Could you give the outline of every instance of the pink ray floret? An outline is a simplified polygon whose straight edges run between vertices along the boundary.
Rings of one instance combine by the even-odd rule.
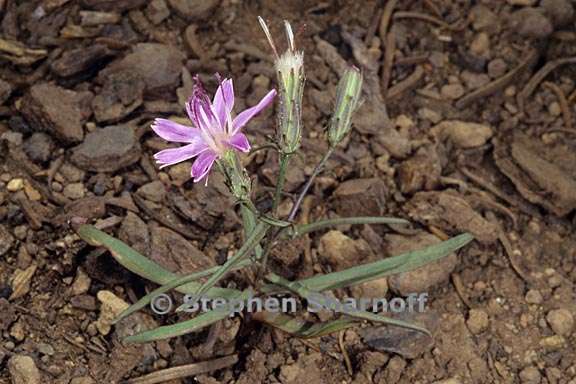
[[[233,84],[231,79],[224,79],[220,84],[212,101],[211,102],[199,79],[196,77],[192,96],[186,104],[186,110],[192,126],[181,125],[170,120],[158,118],[153,121],[152,128],[159,136],[168,141],[187,144],[180,147],[163,150],[154,155],[155,161],[163,167],[179,163],[196,157],[191,172],[194,182],[199,182],[207,176],[215,161],[223,156],[229,149],[247,153],[250,149],[249,141],[241,130],[249,121],[272,102],[276,94],[276,90],[271,90],[254,106],[245,110],[232,118],[234,99]]]

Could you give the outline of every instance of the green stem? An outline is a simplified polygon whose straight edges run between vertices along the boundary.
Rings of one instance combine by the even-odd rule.
[[[276,184],[276,187],[274,196],[272,209],[273,215],[277,215],[277,211],[279,203],[280,203],[281,197],[284,187],[287,167],[289,162],[290,155],[288,154],[280,153],[279,168],[279,172]]]
[[[253,211],[246,204],[242,203],[241,206],[241,213],[243,222],[244,232],[244,240],[246,241],[250,234],[256,226],[256,217]],[[257,260],[260,260],[262,256],[262,246],[259,244],[257,244],[254,249],[254,253]]]
[[[368,217],[350,217],[340,218],[321,220],[310,224],[300,225],[296,226],[293,230],[292,234],[292,238],[312,232],[339,225],[377,224],[409,224],[409,221],[400,218],[384,217]]]
[[[326,153],[319,163],[315,167],[312,174],[308,180],[304,187],[300,193],[297,200],[294,205],[288,217],[287,221],[293,221],[303,200],[305,196],[312,184],[315,178],[320,172],[326,163],[327,161],[334,151],[335,147],[331,147]]]

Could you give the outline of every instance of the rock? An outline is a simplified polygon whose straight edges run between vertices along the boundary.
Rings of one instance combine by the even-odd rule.
[[[461,77],[465,84],[468,89],[477,89],[489,83],[491,79],[489,76],[483,73],[477,73],[465,70],[461,73]]]
[[[17,321],[19,322],[14,323],[9,332],[10,336],[12,337],[17,341],[23,341],[26,337],[27,333],[22,321]]]
[[[96,300],[93,296],[86,294],[82,294],[72,297],[70,300],[70,304],[75,308],[84,309],[82,310],[90,311],[94,311],[97,309],[97,305]]]
[[[510,17],[509,21],[511,28],[515,30],[520,36],[528,38],[538,39],[548,37],[554,30],[551,20],[544,14],[543,10],[538,8],[526,7],[514,12]]]
[[[166,195],[166,188],[164,184],[160,181],[154,181],[144,185],[137,190],[137,194],[148,200],[155,202],[162,202]]]
[[[361,260],[365,260],[371,253],[369,246],[363,239],[355,240],[350,238],[339,231],[335,230],[331,230],[325,234],[320,238],[319,253],[335,270],[342,270],[359,264]]]
[[[92,108],[97,122],[115,122],[127,116],[142,104],[143,100],[143,96],[146,84],[140,75],[130,70],[122,70],[112,73],[104,79],[104,84],[100,93],[93,98],[92,103]]]
[[[9,98],[12,93],[13,89],[12,85],[2,79],[0,79],[0,106],[4,104]]]
[[[98,26],[104,24],[115,24],[121,21],[122,18],[120,14],[115,12],[86,11],[80,11],[79,14],[81,19],[80,24],[83,26]]]
[[[41,343],[37,344],[37,351],[44,355],[51,356],[55,353],[54,349],[50,344],[44,343]]]
[[[485,31],[491,34],[494,34],[498,32],[500,28],[500,22],[498,18],[498,15],[485,5],[484,4],[480,4],[473,7],[470,11],[470,18],[472,22],[472,27],[477,31]]]
[[[427,351],[431,349],[434,344],[433,339],[423,333],[405,328],[392,326],[370,326],[359,330],[360,335],[369,346],[377,350],[392,353],[398,354],[405,358],[412,359],[416,358]],[[425,327],[431,331],[437,328],[439,319],[437,314],[429,311],[422,313],[416,313],[406,312],[394,317],[404,321],[410,322]]]
[[[514,6],[532,6],[536,4],[538,0],[507,0],[507,3]]]
[[[84,184],[80,183],[70,183],[72,184],[67,184],[64,188],[63,193],[66,197],[73,200],[77,200],[83,198],[85,194],[85,191]]]
[[[469,317],[466,323],[470,331],[474,334],[478,334],[483,332],[487,329],[489,324],[489,320],[488,316],[486,312],[480,309],[471,309],[469,312]]]
[[[50,160],[52,154],[54,149],[54,142],[51,137],[44,133],[40,132],[35,132],[30,138],[25,141],[23,149],[31,160],[40,163],[44,163]]]
[[[170,5],[178,15],[190,21],[197,20],[207,16],[220,4],[220,0],[168,0]]]
[[[525,297],[526,302],[529,304],[540,304],[543,302],[543,298],[541,293],[538,290],[532,289],[527,292],[527,293]]]
[[[525,368],[519,373],[519,377],[522,383],[527,384],[539,384],[541,381],[541,375],[539,371],[536,367],[532,366],[529,366]]]
[[[505,74],[508,68],[507,64],[504,60],[500,58],[496,58],[496,59],[490,61],[487,66],[488,75],[493,79],[501,77]]]
[[[565,216],[576,208],[576,154],[572,148],[564,145],[547,145],[540,140],[518,132],[503,141],[499,140],[495,142],[494,158],[497,166],[513,183],[520,194],[529,201],[542,206],[549,211],[559,216]]]
[[[24,180],[20,178],[17,178],[10,180],[6,186],[6,190],[10,192],[16,192],[22,190],[24,187]]]
[[[149,252],[150,242],[150,234],[146,223],[142,219],[132,212],[128,211],[126,216],[122,222],[118,234],[119,239],[125,242],[141,254],[146,254]]]
[[[421,190],[430,190],[435,189],[438,185],[442,170],[437,152],[433,147],[421,147],[414,156],[401,163],[397,169],[398,175],[398,180],[402,193],[407,194],[411,194]]]
[[[110,332],[112,321],[123,311],[129,307],[130,305],[110,291],[102,290],[97,293],[98,300],[102,303],[101,308],[100,315],[96,323],[97,330],[103,335],[106,335]]]
[[[32,264],[27,268],[23,270],[18,269],[13,273],[11,285],[12,289],[12,293],[9,300],[14,300],[24,296],[30,291],[30,286],[32,278],[37,268],[37,264]]]
[[[0,332],[6,331],[11,324],[16,320],[16,310],[12,304],[5,298],[1,297],[0,300]]]
[[[149,2],[149,3],[146,9],[146,14],[149,20],[155,25],[159,24],[163,21],[170,16],[170,11],[165,1],[166,0],[153,0]]]
[[[569,0],[541,0],[540,5],[546,12],[546,13],[552,20],[553,25],[557,28],[565,27],[566,26],[573,22],[574,16],[574,7]]]
[[[105,44],[93,44],[73,49],[67,50],[56,60],[52,61],[50,65],[52,72],[61,77],[69,77],[81,73],[85,75],[100,68],[113,54]]]
[[[335,208],[338,214],[343,217],[358,216],[383,216],[386,197],[386,187],[383,181],[379,178],[365,178],[363,179],[356,179],[348,180],[338,186],[334,192],[333,197]]]
[[[462,85],[458,83],[453,83],[455,84],[447,84],[441,87],[441,94],[444,99],[453,100],[457,99],[463,96],[465,91],[463,86]]]
[[[472,148],[484,145],[493,135],[492,129],[487,125],[457,120],[447,120],[438,124],[431,129],[431,133],[443,140],[447,138],[458,148]]]
[[[488,244],[497,241],[499,231],[498,227],[473,210],[469,203],[456,192],[452,190],[446,190],[439,192],[435,191],[425,192],[418,192],[414,196],[405,206],[405,208],[411,218],[427,225],[433,225],[446,231],[469,232],[474,236],[476,240]]]
[[[574,318],[572,314],[569,310],[565,309],[558,309],[548,312],[546,318],[547,322],[555,333],[560,336],[570,336],[573,330],[574,326]]]
[[[470,45],[470,52],[474,55],[478,57],[484,58],[488,58],[490,55],[490,38],[487,32],[479,32],[473,39]]]
[[[123,11],[131,9],[140,7],[145,4],[147,0],[82,0],[81,3],[87,8],[105,11]]]
[[[12,234],[7,230],[5,226],[1,225],[0,226],[0,257],[5,255],[14,245],[16,241]]]
[[[13,384],[41,384],[41,375],[34,361],[31,357],[23,355],[13,355],[8,362],[8,370]]]
[[[83,143],[73,149],[71,161],[80,168],[87,171],[102,172],[114,172],[125,167],[133,164],[139,160],[140,156],[140,146],[134,131],[130,126],[111,126],[89,133]]]
[[[72,284],[71,289],[71,294],[75,296],[87,293],[89,289],[91,284],[91,280],[89,276],[79,267],[77,270],[76,276]]]
[[[104,84],[107,77],[114,73],[125,70],[131,71],[141,77],[146,86],[146,93],[154,95],[162,92],[169,93],[173,93],[175,88],[179,85],[182,66],[185,57],[182,52],[173,46],[156,43],[140,43],[134,46],[133,51],[122,59],[116,61],[110,64],[99,73],[98,78]]]
[[[76,143],[82,141],[84,137],[83,126],[82,126],[85,116],[82,108],[83,96],[76,92],[62,88],[52,84],[45,83],[33,85],[22,99],[22,113],[26,119],[34,128],[45,131],[66,143]]]
[[[457,264],[458,260],[454,252],[439,260],[425,265],[414,270],[390,276],[388,282],[391,290],[401,295],[405,296],[411,293],[421,293],[426,291],[435,286],[448,280],[450,274],[454,269]],[[391,256],[396,256],[407,252],[419,250],[441,242],[436,236],[425,232],[418,232],[415,236],[408,236],[391,234],[384,237],[387,244],[387,254]]]
[[[556,351],[564,347],[566,343],[566,341],[564,337],[557,335],[552,336],[546,337],[540,340],[539,345],[543,348],[548,351]]]

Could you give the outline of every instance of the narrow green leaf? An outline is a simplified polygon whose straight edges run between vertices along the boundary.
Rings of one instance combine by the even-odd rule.
[[[326,308],[330,308],[330,303],[327,297],[317,292],[312,291],[305,287],[302,283],[290,281],[271,272],[270,274],[266,275],[266,279],[273,283],[285,288],[307,300],[312,301]],[[343,312],[346,315],[351,317],[385,324],[398,326],[422,332],[430,336],[431,334],[427,329],[411,323],[404,321],[387,317],[370,312],[361,310],[355,308],[355,309]]]
[[[81,238],[91,245],[104,247],[109,250],[114,259],[127,269],[136,274],[149,280],[161,285],[168,284],[179,277],[162,267],[148,258],[142,255],[123,242],[90,225],[81,225],[76,231]],[[234,297],[238,295],[239,291],[230,289],[214,287],[205,294],[209,297]],[[192,293],[199,289],[202,284],[192,282],[178,288],[177,290],[184,293]]]
[[[118,317],[112,322],[115,323],[150,304],[153,299],[159,295],[188,283],[210,275],[216,272],[220,268],[216,266],[203,271],[192,273],[173,280],[169,283],[165,284],[149,293],[118,315]],[[243,260],[233,269],[240,269],[252,264],[252,260]]]
[[[426,264],[440,259],[460,248],[473,240],[473,236],[467,233],[465,233],[442,242],[420,250],[408,252],[397,256],[391,257],[378,261],[353,267],[342,271],[319,275],[297,281],[312,291],[322,291],[348,287],[356,285],[383,277],[416,269]],[[276,292],[279,289],[274,285],[266,285],[262,287],[262,291],[266,293]]]
[[[292,237],[300,236],[312,232],[340,225],[374,224],[409,224],[409,221],[400,218],[384,217],[372,217],[368,216],[366,217],[350,217],[321,220],[310,224],[300,225],[296,226],[292,233]]]
[[[212,310],[208,312],[202,313],[191,319],[174,324],[173,325],[163,326],[127,337],[124,341],[131,343],[141,343],[174,337],[194,332],[230,316],[230,310],[225,307],[224,308]],[[241,294],[235,300],[247,300],[251,293],[250,289],[239,293]]]

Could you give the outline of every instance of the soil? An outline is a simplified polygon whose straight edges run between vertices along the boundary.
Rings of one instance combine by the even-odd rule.
[[[576,225],[575,3],[571,0],[273,1],[199,0],[0,0],[0,383],[130,383],[204,383],[576,383],[575,333]],[[192,89],[192,77],[198,73],[212,93],[217,85],[214,72],[234,78],[238,111],[255,104],[275,82],[269,47],[256,19],[259,14],[268,21],[275,36],[281,37],[283,18],[294,24],[298,46],[305,51],[307,83],[302,150],[287,174],[287,197],[279,209],[284,213],[327,147],[325,132],[338,77],[348,63],[361,67],[365,76],[363,103],[355,117],[353,131],[336,152],[306,198],[299,220],[308,222],[327,217],[382,214],[410,219],[414,227],[346,226],[276,247],[271,266],[290,280],[343,268],[430,244],[467,230],[477,239],[441,264],[429,266],[410,275],[381,280],[335,295],[376,293],[391,298],[417,289],[430,294],[427,311],[408,320],[420,321],[434,333],[432,339],[415,332],[369,324],[317,339],[303,340],[269,328],[247,316],[231,318],[208,330],[142,346],[123,345],[122,338],[139,330],[183,320],[183,315],[159,316],[147,309],[112,327],[108,320],[156,286],[120,267],[105,251],[84,244],[69,226],[71,218],[84,217],[174,272],[185,273],[221,263],[242,243],[241,223],[221,177],[212,175],[207,186],[190,182],[190,162],[160,170],[153,163],[152,154],[170,146],[151,132],[150,123],[154,117],[186,117],[183,106]],[[278,158],[271,151],[258,151],[244,160],[257,183],[255,194],[259,209],[269,209]],[[262,145],[275,128],[274,110],[267,110],[251,122],[246,130],[254,146]],[[149,373],[209,360],[202,373],[173,378],[133,380]],[[244,286],[252,275],[240,272],[225,279],[224,286]]]

